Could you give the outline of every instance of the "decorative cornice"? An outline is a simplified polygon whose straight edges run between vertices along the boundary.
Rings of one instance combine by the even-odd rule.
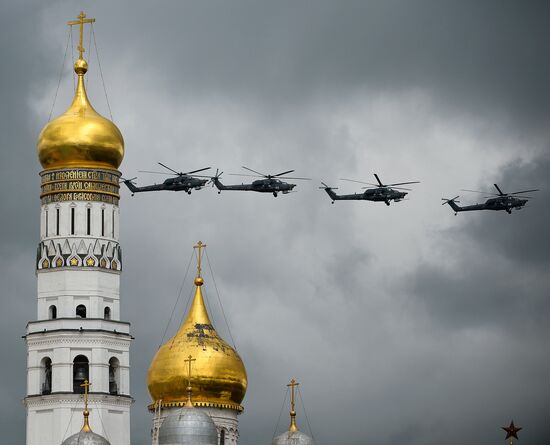
[[[23,399],[23,404],[27,407],[37,407],[64,404],[74,405],[76,401],[82,399],[82,394],[67,392],[57,392],[47,395],[29,395]],[[134,403],[134,399],[128,395],[112,395],[108,393],[103,393],[95,392],[93,393],[89,393],[89,400],[91,404],[96,403],[122,407],[129,406]]]
[[[80,346],[91,345],[99,345],[114,348],[121,348],[124,350],[129,347],[132,337],[128,336],[124,336],[123,338],[118,338],[115,340],[111,338],[92,338],[84,336],[72,337],[59,336],[59,335],[47,337],[37,337],[35,333],[32,338],[26,337],[27,347],[48,347],[70,345],[74,345],[76,344]]]
[[[67,237],[45,240],[40,242],[37,251],[36,267],[38,271],[43,270],[74,268],[83,269],[106,270],[116,271],[120,272],[122,269],[122,250],[119,243],[110,239],[98,238],[89,238]]]
[[[224,404],[212,402],[204,402],[193,402],[193,405],[196,407],[227,409],[236,411],[239,413],[243,412],[244,410],[243,406],[235,404]],[[180,407],[184,407],[187,401],[175,401],[167,402],[161,401],[161,408]],[[148,405],[148,410],[151,412],[155,412],[155,403]]]

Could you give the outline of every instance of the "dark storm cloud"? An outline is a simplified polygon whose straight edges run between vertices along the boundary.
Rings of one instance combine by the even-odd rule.
[[[548,295],[550,262],[550,238],[545,234],[550,216],[550,209],[544,204],[550,197],[549,154],[545,153],[526,163],[517,161],[504,168],[500,177],[495,178],[501,188],[510,192],[535,188],[540,188],[539,192],[529,193],[534,197],[528,203],[528,207],[510,215],[487,211],[488,215],[459,214],[461,230],[454,228],[439,234],[441,249],[447,251],[449,256],[456,259],[452,269],[432,264],[422,264],[415,273],[413,291],[426,305],[427,309],[437,314],[435,318],[446,325],[460,328],[483,325],[490,323],[509,328],[535,327],[535,333],[547,328],[546,317],[550,309]],[[461,199],[484,202],[483,195],[473,195],[466,192]],[[491,181],[486,181],[484,190],[491,191]]]
[[[140,59],[155,60],[159,75],[174,86],[191,84],[212,94],[255,96],[274,105],[293,106],[305,99],[325,94],[345,94],[360,87],[392,91],[412,88],[425,89],[438,96],[451,110],[455,107],[474,113],[502,113],[525,125],[540,124],[548,117],[550,99],[546,83],[550,74],[549,43],[546,32],[550,24],[549,6],[543,2],[520,3],[508,1],[462,2],[446,1],[324,2],[278,2],[269,4],[252,2],[215,2],[203,3],[181,13],[173,3],[166,3],[164,8],[152,8],[135,19],[131,39],[137,40],[132,57],[138,64]],[[160,41],[171,47],[168,58],[155,44]]]
[[[34,256],[38,233],[38,184],[35,139],[50,110],[66,40],[65,21],[83,9],[98,19],[95,29],[111,107],[126,140],[124,175],[151,168],[158,160],[186,170],[211,165],[232,173],[244,164],[262,171],[296,168],[298,177],[311,175],[316,181],[298,184],[299,193],[277,198],[247,194],[216,194],[207,189],[189,197],[176,194],[138,195],[132,198],[122,189],[121,242],[126,256],[122,278],[122,314],[133,323],[132,376],[132,444],[150,444],[146,372],[170,316],[195,241],[206,240],[230,329],[225,325],[210,275],[206,275],[208,299],[215,325],[226,339],[232,334],[247,367],[250,382],[240,423],[241,445],[269,443],[289,377],[298,376],[314,432],[320,444],[464,443],[458,426],[469,425],[475,443],[492,443],[502,439],[499,428],[512,415],[523,423],[526,443],[543,443],[548,434],[544,396],[549,393],[547,347],[548,233],[548,140],[549,16],[546,2],[326,2],[165,2],[159,4],[134,2],[100,3],[94,2],[3,5],[0,46],[2,59],[1,153],[2,253],[1,263],[4,305],[0,334],[3,355],[11,358],[1,375],[0,430],[13,443],[22,443],[25,411],[14,407],[25,391],[25,349],[19,337],[35,312]],[[386,208],[367,203],[332,204],[316,187],[318,178],[330,181],[352,173],[370,175],[382,166],[391,180],[424,178],[410,201]],[[542,188],[526,209],[510,216],[486,213],[455,216],[436,201],[451,188],[490,188],[495,180],[506,190]],[[90,51],[89,93],[93,103],[104,115],[108,113],[94,54]],[[64,74],[54,114],[62,112],[70,99],[72,79]],[[172,335],[181,319],[190,291],[188,278],[168,332]],[[140,184],[159,179],[141,175]],[[300,408],[299,426],[307,425]],[[289,421],[285,407],[281,423]]]

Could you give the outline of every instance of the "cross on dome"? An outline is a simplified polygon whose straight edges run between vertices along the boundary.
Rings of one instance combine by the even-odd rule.
[[[87,379],[79,386],[84,388],[84,409],[83,413],[84,417],[84,424],[81,431],[86,432],[90,432],[91,430],[88,420],[89,416],[88,403],[88,394],[89,388],[91,385]]]
[[[287,387],[291,387],[291,409],[290,413],[291,419],[291,423],[289,429],[289,431],[293,432],[294,431],[298,431],[298,429],[296,423],[295,399],[295,388],[300,384],[293,378],[287,386]]]
[[[192,391],[191,382],[191,372],[192,362],[197,360],[191,356],[193,355],[189,355],[188,357],[189,358],[184,360],[185,363],[188,363],[188,387],[187,385],[188,398],[185,406],[189,407],[193,407],[192,401],[191,398]]]
[[[83,59],[83,54],[85,50],[83,46],[83,32],[85,23],[94,23],[97,19],[93,18],[86,19],[86,15],[82,10],[78,16],[77,15],[78,21],[70,21],[66,23],[70,26],[78,25],[80,26],[79,41],[78,52],[79,50],[79,59]]]

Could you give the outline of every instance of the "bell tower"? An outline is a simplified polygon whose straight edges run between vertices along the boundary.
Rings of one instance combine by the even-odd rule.
[[[122,257],[119,241],[119,166],[124,156],[124,143],[121,133],[113,123],[96,112],[87,98],[84,79],[88,66],[84,56],[83,37],[84,25],[95,23],[82,12],[69,26],[79,26],[79,56],[74,65],[77,82],[74,98],[67,111],[47,124],[40,133],[37,144],[38,156],[43,169],[41,176],[40,240],[36,256],[37,300],[36,319],[28,322],[25,338],[27,350],[27,392],[24,402],[27,412],[26,445],[58,445],[81,429],[81,409],[85,380],[94,382],[88,397],[90,426],[113,444],[130,445],[130,407],[133,400],[130,395],[129,372],[130,324],[121,320],[119,291]]]

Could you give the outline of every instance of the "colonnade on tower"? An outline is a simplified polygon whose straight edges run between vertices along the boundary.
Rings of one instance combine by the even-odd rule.
[[[27,411],[27,445],[59,445],[65,438],[81,430],[81,420],[83,383],[88,379],[91,383],[89,393],[90,423],[95,431],[118,445],[130,445],[130,365],[129,352],[131,340],[130,324],[121,320],[120,301],[120,275],[123,267],[122,252],[119,242],[119,167],[124,155],[124,139],[115,124],[95,111],[87,96],[84,79],[88,69],[82,42],[84,24],[94,22],[81,13],[76,21],[68,23],[80,27],[79,56],[74,65],[77,84],[73,101],[67,111],[44,126],[37,143],[38,156],[43,169],[41,176],[40,240],[36,256],[37,298],[36,319],[28,323],[25,338],[27,349],[27,393],[24,401]]]

